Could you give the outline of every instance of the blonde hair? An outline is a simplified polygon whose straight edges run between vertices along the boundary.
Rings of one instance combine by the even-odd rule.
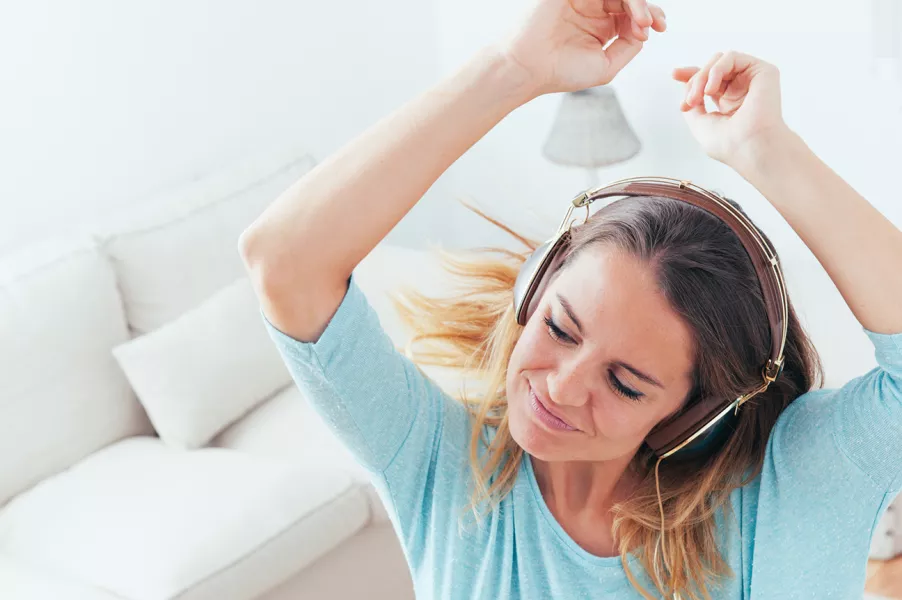
[[[652,451],[644,444],[630,465],[644,478],[629,500],[614,505],[613,533],[628,580],[645,599],[654,597],[638,582],[626,559],[634,553],[659,593],[692,600],[711,599],[711,592],[734,574],[719,552],[714,514],[732,515],[730,493],[755,478],[760,471],[768,436],[779,414],[791,401],[823,380],[819,358],[790,306],[784,371],[768,390],[749,401],[740,412],[735,429],[718,452],[698,459],[679,461],[667,459],[659,469]],[[735,234],[718,218],[689,204],[665,198],[647,197],[616,201],[597,211],[584,226],[575,228],[568,256],[561,268],[589,245],[613,245],[645,260],[657,273],[661,289],[696,333],[696,383],[683,406],[690,406],[705,393],[734,398],[760,385],[760,369],[769,354],[769,330],[760,287],[750,259]],[[452,297],[430,297],[410,289],[398,291],[393,299],[400,316],[415,333],[407,350],[417,364],[449,367],[479,376],[481,383],[479,393],[463,390],[458,399],[468,407],[473,419],[469,451],[473,488],[470,507],[477,516],[496,507],[512,489],[524,452],[510,435],[505,391],[508,362],[523,329],[516,322],[512,303],[514,282],[524,260],[539,244],[466,203],[466,207],[523,243],[524,253],[500,248],[480,248],[463,254],[438,250],[444,269],[458,284]],[[489,438],[483,433],[488,426],[494,434]]]

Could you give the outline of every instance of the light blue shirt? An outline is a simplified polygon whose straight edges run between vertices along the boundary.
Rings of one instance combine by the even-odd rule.
[[[372,477],[403,546],[419,599],[641,599],[626,578],[618,557],[597,557],[579,547],[556,521],[541,496],[529,457],[522,461],[513,491],[478,526],[465,516],[470,497],[468,451],[471,424],[466,409],[396,350],[352,275],[346,295],[320,338],[312,344],[291,339],[263,318],[297,385]],[[737,576],[714,597],[727,599],[861,599],[873,526],[900,488],[902,469],[902,333],[888,335],[865,331],[875,346],[878,367],[837,389],[811,391],[798,398],[781,414],[768,442],[762,474],[732,495],[735,517],[717,519],[724,556]],[[637,560],[631,558],[632,571],[652,590]]]

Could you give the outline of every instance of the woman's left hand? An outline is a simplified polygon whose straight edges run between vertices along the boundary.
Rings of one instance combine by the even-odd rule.
[[[681,109],[692,133],[709,156],[734,168],[742,161],[751,159],[775,139],[788,130],[782,118],[780,80],[779,71],[775,66],[754,57],[736,52],[716,53],[704,67],[684,67],[673,70],[673,78],[685,83],[686,94]],[[707,112],[704,99],[707,94],[720,111]]]

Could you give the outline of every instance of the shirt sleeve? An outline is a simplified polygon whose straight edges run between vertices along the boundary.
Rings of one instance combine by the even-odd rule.
[[[408,469],[416,470],[424,466],[409,457],[428,457],[432,454],[428,445],[437,443],[446,404],[453,401],[407,357],[400,353],[382,327],[375,311],[356,283],[356,275],[349,277],[346,294],[319,339],[314,342],[302,342],[280,331],[261,313],[268,330],[299,389],[363,467],[374,473],[383,474],[398,456],[408,439],[425,447],[407,449],[404,463]]]
[[[836,442],[847,457],[863,471],[880,487],[891,493],[898,491],[902,478],[902,333],[890,334],[881,334],[863,328],[875,347],[875,355],[878,366],[867,373],[850,381],[839,390],[833,421]]]
[[[780,415],[769,440],[771,465],[766,464],[780,480],[798,489],[805,488],[821,492],[841,481],[870,480],[869,487],[876,492],[895,493],[902,482],[902,367],[902,334],[881,334],[862,328],[874,346],[878,366],[848,382],[839,388],[812,390],[795,400]]]

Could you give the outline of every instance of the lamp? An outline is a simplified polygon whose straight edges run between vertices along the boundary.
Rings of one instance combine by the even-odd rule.
[[[628,160],[640,151],[641,143],[626,119],[613,87],[604,85],[564,94],[551,130],[544,145],[543,154],[546,159],[560,165],[581,167],[587,170],[588,188],[599,186],[599,178],[596,169]]]

